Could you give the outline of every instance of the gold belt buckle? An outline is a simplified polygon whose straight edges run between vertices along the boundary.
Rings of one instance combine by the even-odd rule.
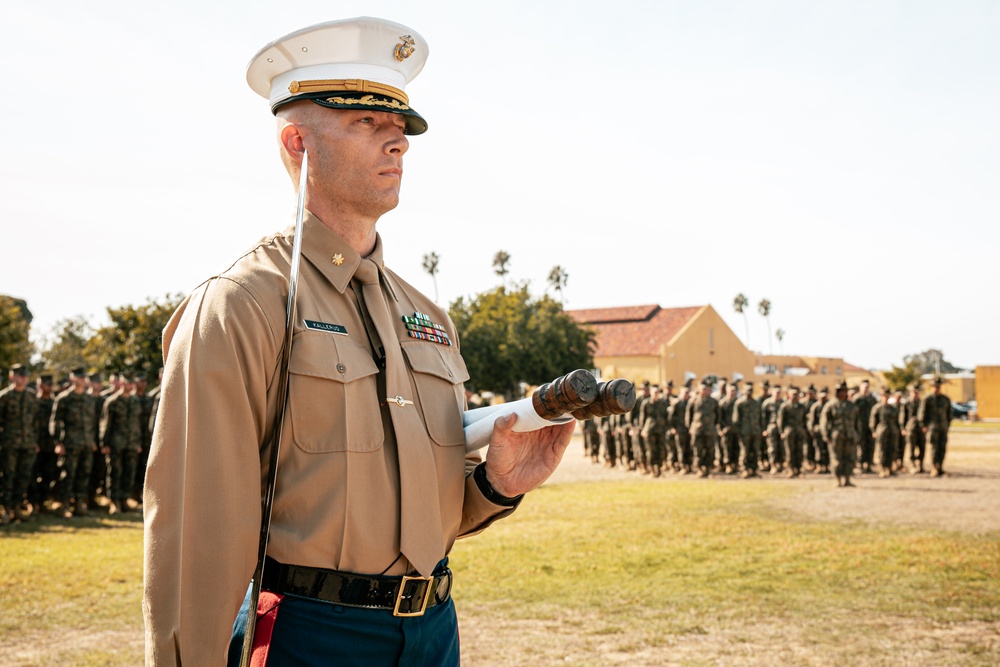
[[[431,596],[433,577],[415,576],[406,576],[404,575],[401,580],[393,611],[393,615],[397,617],[418,617],[424,614]],[[399,611],[408,583],[420,581],[425,582],[425,590],[422,602],[418,611],[404,612]]]

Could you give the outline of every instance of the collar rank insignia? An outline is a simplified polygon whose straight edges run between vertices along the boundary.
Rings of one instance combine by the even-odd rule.
[[[336,253],[331,259],[332,263],[337,266],[341,266],[345,261],[343,255],[340,253]]]
[[[452,343],[448,334],[444,327],[434,322],[425,314],[416,311],[412,317],[402,315],[402,319],[408,331],[407,332],[410,337],[433,342],[451,347]]]

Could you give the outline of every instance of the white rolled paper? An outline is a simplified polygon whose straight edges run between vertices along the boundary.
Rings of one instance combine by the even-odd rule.
[[[512,430],[516,432],[527,432],[547,427],[566,423],[574,419],[571,415],[565,414],[553,420],[547,420],[540,417],[536,412],[531,398],[527,398],[515,401],[468,410],[463,413],[463,422],[466,444],[465,448],[467,453],[481,449],[488,444],[496,419],[513,413],[517,415],[517,420]]]

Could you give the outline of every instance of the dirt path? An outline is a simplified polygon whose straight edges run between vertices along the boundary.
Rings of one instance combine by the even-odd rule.
[[[759,479],[743,480],[732,476],[714,475],[712,479],[741,484],[771,484],[794,488],[797,492],[773,501],[775,508],[825,520],[848,518],[900,524],[925,525],[976,533],[1000,530],[1000,431],[973,431],[956,429],[950,434],[945,466],[946,474],[940,478],[903,474],[885,479],[867,474],[855,479],[857,486],[851,489],[838,489],[831,476],[808,474],[796,479],[765,476]],[[657,479],[593,463],[582,455],[582,442],[577,434],[562,463],[547,484],[557,484],[604,480],[633,480],[644,483],[662,483],[691,478],[669,474]]]

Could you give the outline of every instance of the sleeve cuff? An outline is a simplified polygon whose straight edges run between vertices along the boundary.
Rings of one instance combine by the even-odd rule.
[[[512,498],[504,496],[497,492],[488,481],[486,473],[485,463],[481,463],[474,468],[473,478],[478,488],[486,500],[496,505],[504,507],[514,507],[519,504],[524,495],[522,494]]]

